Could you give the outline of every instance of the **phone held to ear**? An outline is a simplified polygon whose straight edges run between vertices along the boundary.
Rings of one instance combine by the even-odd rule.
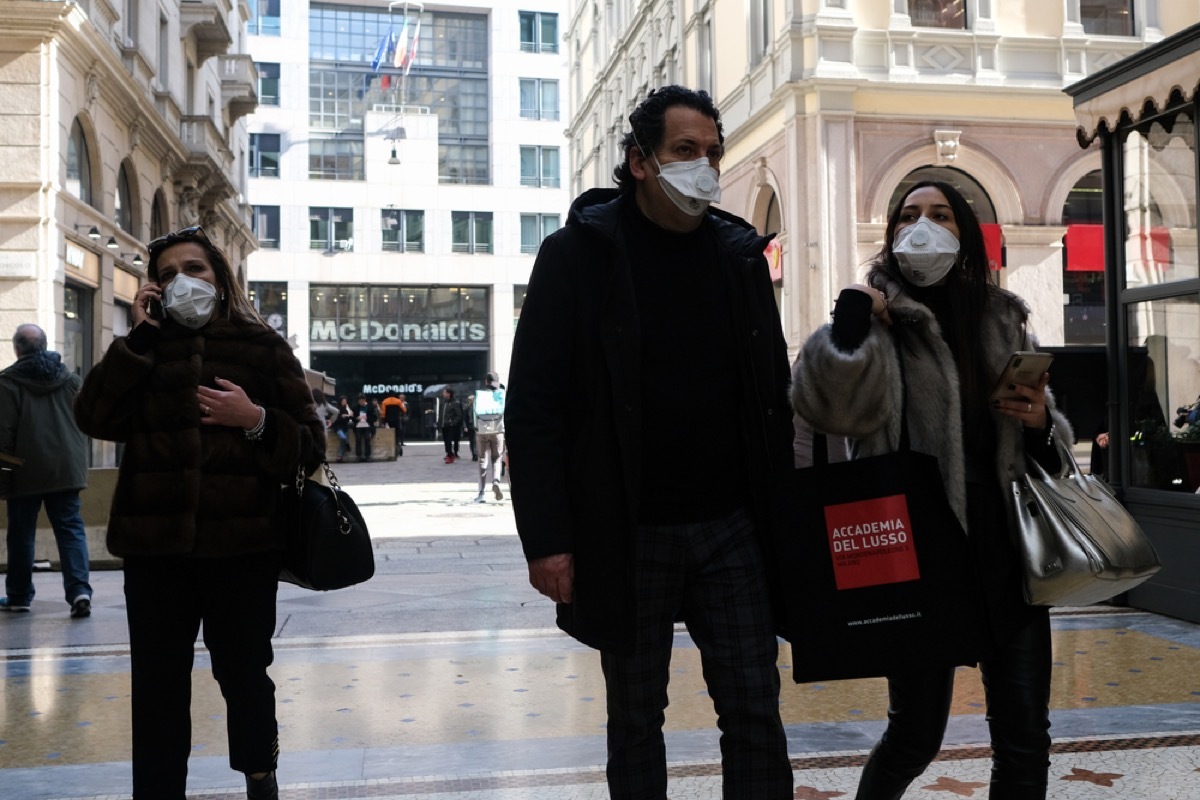
[[[1053,355],[1049,353],[1025,351],[1012,353],[1007,364],[990,396],[994,400],[1025,400],[1023,396],[1016,391],[1007,387],[1013,384],[1036,388],[1042,376],[1049,368],[1053,360]]]
[[[165,314],[161,300],[151,297],[147,299],[146,308],[148,316],[152,319],[160,322],[165,319]]]

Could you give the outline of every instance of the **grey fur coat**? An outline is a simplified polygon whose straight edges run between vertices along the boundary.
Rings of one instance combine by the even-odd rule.
[[[832,343],[830,323],[819,328],[805,343],[793,368],[792,400],[796,411],[818,430],[847,437],[852,458],[883,454],[898,449],[901,431],[902,388],[897,353],[887,324],[873,318],[867,338],[855,352],[844,353]],[[931,309],[908,296],[900,284],[878,273],[871,282],[889,298],[889,313],[894,325],[902,330],[905,378],[908,389],[908,426],[912,449],[937,457],[949,501],[966,531],[967,525],[964,450],[958,374],[951,351],[941,335],[939,325]],[[993,287],[980,328],[990,377],[997,379],[1013,351],[1035,349],[1027,334],[1028,306],[1015,294]],[[996,433],[995,473],[1001,487],[1025,472],[1024,439],[1020,421],[992,412]],[[1069,446],[1074,441],[1068,421],[1056,410],[1053,396],[1047,388],[1046,404],[1055,424],[1055,435]]]

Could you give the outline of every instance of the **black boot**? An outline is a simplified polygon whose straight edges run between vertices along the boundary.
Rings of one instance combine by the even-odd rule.
[[[247,800],[279,800],[279,795],[275,772],[271,771],[257,780],[249,775],[246,776],[247,786]]]

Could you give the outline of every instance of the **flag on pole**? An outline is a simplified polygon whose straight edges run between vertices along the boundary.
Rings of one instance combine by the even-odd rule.
[[[371,64],[372,70],[377,73],[381,65],[388,57],[393,36],[393,32],[389,29],[388,33],[381,40],[374,54]]]
[[[421,28],[421,19],[418,15],[417,23],[412,38],[411,44],[404,68],[404,74],[407,75],[416,59],[418,50],[419,40],[419,36]]]
[[[396,43],[393,66],[398,69],[403,68],[408,50],[408,20],[406,16]]]

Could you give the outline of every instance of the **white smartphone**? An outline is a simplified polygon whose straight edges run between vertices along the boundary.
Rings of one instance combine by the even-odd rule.
[[[1042,376],[1048,369],[1053,360],[1053,354],[1040,352],[1023,351],[1013,353],[991,393],[991,400],[1024,400],[1021,394],[1007,387],[1014,384],[1036,388]]]

